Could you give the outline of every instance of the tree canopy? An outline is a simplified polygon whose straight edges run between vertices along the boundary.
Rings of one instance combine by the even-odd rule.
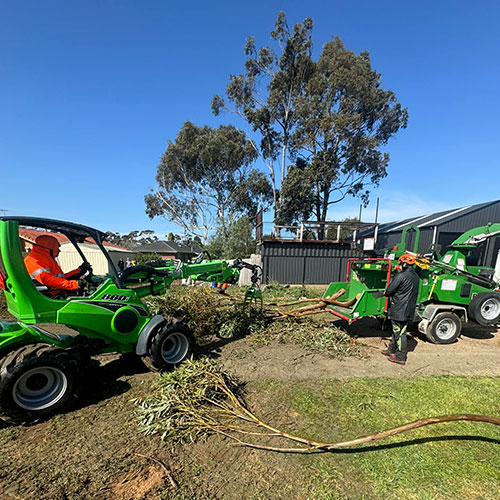
[[[212,99],[212,111],[217,115],[223,110],[231,110],[236,112],[252,126],[254,132],[259,131],[261,139],[259,146],[252,143],[267,165],[273,191],[274,218],[276,219],[282,201],[277,180],[282,184],[286,176],[288,151],[292,134],[296,124],[295,104],[298,97],[302,94],[312,67],[311,53],[312,45],[311,33],[312,29],[312,20],[307,18],[301,23],[296,24],[291,32],[288,26],[285,14],[280,12],[275,24],[275,28],[271,33],[271,37],[279,46],[282,51],[279,55],[268,46],[256,49],[254,37],[248,38],[244,50],[247,57],[244,74],[232,75],[226,89],[226,95],[232,109],[227,106],[224,97],[217,95]]]
[[[225,110],[235,112],[252,126],[253,131],[260,133],[260,145],[251,142],[267,165],[273,190],[274,218],[275,223],[288,224],[313,216],[315,220],[326,221],[329,207],[349,196],[359,197],[364,204],[368,202],[370,187],[378,184],[387,174],[390,154],[381,151],[391,137],[407,125],[408,113],[398,101],[393,91],[381,89],[381,75],[372,69],[369,53],[365,51],[357,55],[346,49],[339,37],[325,44],[318,61],[312,59],[312,20],[307,18],[290,30],[284,13],[280,12],[270,36],[279,46],[279,54],[269,47],[256,48],[254,39],[250,37],[245,46],[246,61],[244,74],[230,76],[225,98],[219,95],[213,97],[212,110],[216,115]]]
[[[188,121],[181,128],[173,144],[170,140],[157,168],[156,180],[158,184],[157,189],[145,196],[146,211],[150,217],[163,216],[182,227],[186,234],[201,237],[204,241],[208,241],[209,231],[220,226],[224,233],[227,219],[235,219],[243,215],[254,217],[259,206],[267,207],[272,199],[271,187],[265,175],[251,166],[258,154],[243,132],[230,125],[221,126],[215,129],[208,126],[200,127]]]
[[[228,220],[224,230],[219,226],[215,233],[210,237],[209,242],[205,247],[210,254],[212,258],[233,259],[239,257],[243,258],[248,257],[256,251],[256,242],[252,235],[253,227],[248,217],[244,216],[234,221]]]
[[[369,187],[376,185],[387,175],[389,153],[379,151],[399,129],[406,127],[408,118],[407,110],[403,109],[392,91],[380,88],[381,75],[372,69],[369,54],[362,51],[358,56],[346,49],[340,39],[336,39],[325,44],[318,62],[314,63],[314,69],[302,95],[297,100],[296,113],[297,125],[292,136],[292,145],[297,158],[294,174],[287,177],[283,186],[284,205],[282,214],[285,219],[291,215],[287,205],[297,205],[296,192],[298,188],[304,198],[303,209],[314,214],[315,220],[326,221],[329,207],[350,195],[359,197],[365,205],[369,196]]]
[[[122,234],[113,232],[106,232],[106,240],[110,243],[122,246],[129,249],[133,248],[140,245],[154,242],[158,240],[157,236],[156,236],[154,231],[150,230],[145,230],[141,231],[135,230],[126,234]]]

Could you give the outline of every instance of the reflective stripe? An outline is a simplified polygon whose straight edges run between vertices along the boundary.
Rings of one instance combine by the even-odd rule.
[[[39,268],[30,275],[31,278],[33,279],[40,274],[44,272],[46,272],[50,273],[50,269],[48,268]]]
[[[54,275],[57,277],[64,278],[64,274],[63,273],[59,273]]]

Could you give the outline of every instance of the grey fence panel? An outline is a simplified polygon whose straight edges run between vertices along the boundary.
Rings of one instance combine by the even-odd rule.
[[[344,281],[347,268],[347,262],[349,258],[360,257],[359,253],[351,249],[349,245],[332,243],[314,242],[303,242],[265,241],[260,245],[263,267],[263,282],[268,283],[274,281],[284,284],[327,284],[333,281]]]

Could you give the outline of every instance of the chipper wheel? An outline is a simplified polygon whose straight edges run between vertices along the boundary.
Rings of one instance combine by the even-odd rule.
[[[426,336],[429,341],[436,344],[451,344],[457,340],[461,333],[462,326],[460,318],[455,313],[446,311],[437,314],[427,327],[426,332]]]
[[[500,320],[500,293],[494,292],[485,292],[475,295],[469,305],[468,311],[470,316],[479,324],[483,326],[488,326],[497,324]]]
[[[10,352],[0,363],[0,418],[12,423],[28,423],[48,417],[61,411],[73,400],[76,394],[76,385],[78,365],[64,350],[47,344],[31,344]]]
[[[169,371],[173,369],[189,357],[192,351],[194,341],[191,330],[184,324],[176,320],[171,320],[162,328],[157,331],[153,337],[151,343],[149,350],[149,355],[143,359],[148,368],[154,371]]]

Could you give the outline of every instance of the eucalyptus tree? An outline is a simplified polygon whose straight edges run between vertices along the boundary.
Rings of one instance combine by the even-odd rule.
[[[245,215],[254,217],[259,206],[268,207],[272,197],[272,190],[266,175],[251,166],[258,154],[243,132],[231,125],[221,126],[215,129],[208,126],[199,127],[190,122],[185,122],[173,143],[169,141],[167,148],[161,158],[156,174],[157,188],[145,196],[147,214],[151,217],[163,216],[183,228],[185,233],[208,241],[210,231],[220,226],[223,235],[226,231],[226,220],[233,220]]]
[[[295,104],[298,97],[302,95],[312,69],[312,40],[311,36],[313,24],[311,18],[306,18],[302,23],[298,23],[290,30],[284,12],[280,12],[275,23],[275,28],[270,35],[279,48],[279,54],[267,45],[257,50],[254,37],[248,38],[244,49],[246,57],[244,74],[231,75],[226,90],[226,99],[219,94],[212,99],[212,111],[217,115],[223,110],[236,113],[248,123],[260,136],[260,144],[252,143],[263,159],[268,169],[272,187],[273,197],[274,219],[276,220],[282,201],[279,188],[284,182],[287,174],[288,154],[291,138],[297,123]]]
[[[312,59],[312,19],[307,18],[290,30],[284,13],[280,12],[270,36],[279,47],[279,53],[267,46],[257,49],[254,38],[250,37],[245,45],[245,73],[230,76],[225,98],[217,94],[212,100],[212,111],[218,115],[222,110],[234,112],[244,119],[261,138],[258,145],[249,139],[267,165],[273,192],[274,222],[285,224],[311,217],[319,221],[325,221],[330,207],[350,196],[359,197],[365,205],[368,201],[370,188],[377,185],[387,174],[389,154],[382,150],[390,138],[407,125],[408,113],[398,101],[393,91],[381,89],[381,75],[372,69],[369,53],[364,51],[358,55],[346,49],[338,37],[326,43],[318,60]]]
[[[377,185],[386,175],[390,157],[388,153],[381,150],[393,135],[407,126],[408,113],[398,101],[393,91],[381,89],[381,75],[372,69],[369,53],[365,51],[357,55],[347,49],[338,37],[324,45],[318,61],[314,63],[312,72],[303,93],[295,100],[295,116],[296,124],[291,140],[291,148],[297,159],[295,166],[291,168],[282,188],[283,199],[281,215],[286,222],[307,214],[313,215],[315,220],[325,221],[330,206],[343,200],[348,196],[357,196],[366,206],[369,196],[369,188]]]

